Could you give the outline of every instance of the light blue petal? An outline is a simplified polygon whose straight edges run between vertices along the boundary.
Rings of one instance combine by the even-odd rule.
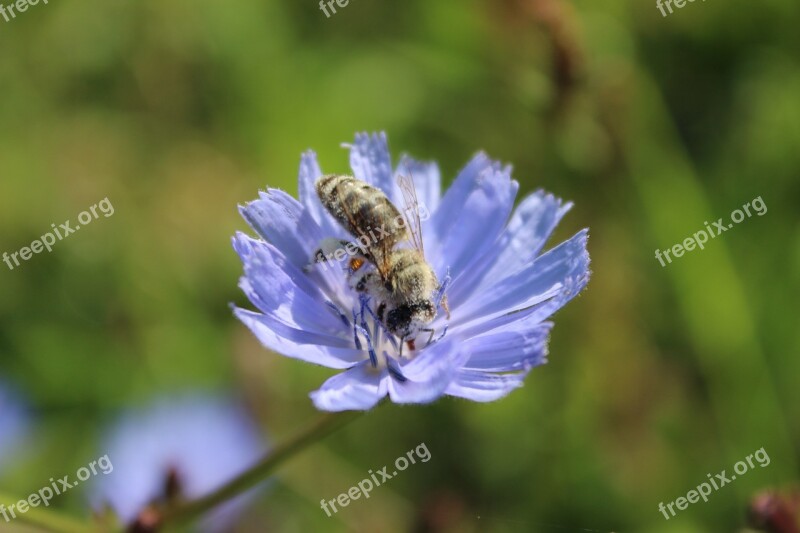
[[[493,331],[467,340],[462,345],[462,349],[469,353],[469,360],[464,364],[464,368],[478,370],[496,372],[505,372],[526,370],[545,363],[547,355],[547,344],[550,330],[552,326],[551,322],[536,323],[529,319],[515,322]]]
[[[387,380],[390,379],[386,370],[379,372],[374,371],[369,360],[364,362],[327,380],[320,389],[311,393],[310,396],[314,404],[318,409],[326,411],[367,410],[375,406],[387,393]]]
[[[541,252],[549,237],[565,214],[574,206],[571,202],[565,203],[559,198],[540,190],[526,197],[515,210],[506,229],[504,239],[505,247],[498,259],[498,267],[505,267],[514,270],[530,262]]]
[[[347,338],[331,336],[326,334],[299,328],[277,317],[271,313],[262,313],[258,315],[265,326],[281,337],[298,344],[318,344],[327,348],[340,348],[349,349],[353,347],[353,341]]]
[[[273,244],[297,267],[301,267],[309,263],[320,242],[331,235],[324,233],[308,210],[296,200],[283,191],[275,189],[268,189],[267,193],[262,193],[261,199],[250,202],[240,208],[241,214],[256,232],[267,241]]]
[[[500,170],[502,167],[500,163],[492,161],[481,151],[473,157],[470,161],[459,173],[454,181],[445,193],[438,208],[433,215],[432,222],[435,234],[442,237],[446,236],[454,225],[454,219],[461,212],[468,197],[476,187],[483,172],[489,169]]]
[[[531,263],[542,250],[547,240],[561,219],[572,206],[572,203],[564,203],[559,199],[542,191],[538,191],[526,197],[514,211],[508,225],[490,251],[479,258],[458,278],[454,280],[452,287],[448,294],[451,304],[455,307],[466,301],[471,294],[481,291],[518,270],[525,265]]]
[[[479,175],[484,171],[493,167],[500,168],[499,163],[494,163],[482,152],[478,152],[459,173],[454,181],[444,193],[437,208],[433,213],[431,219],[423,224],[423,230],[426,258],[442,278],[449,263],[443,251],[444,242],[448,239],[456,216],[460,214],[468,196],[477,185]]]
[[[450,327],[452,334],[464,338],[470,338],[524,321],[528,321],[532,324],[537,324],[548,318],[579,292],[578,283],[574,280],[569,280],[565,286],[560,286],[540,302],[520,310],[503,313],[490,317],[476,319],[468,323]]]
[[[276,276],[283,282],[290,282],[311,298],[317,300],[322,300],[324,295],[320,288],[297,266],[286,257],[282,250],[272,244],[252,238],[241,232],[236,232],[232,242],[234,249],[240,257],[244,267],[256,270],[261,269],[266,270],[265,274],[270,277]],[[278,268],[278,272],[272,272],[273,268]]]
[[[382,190],[396,206],[399,200],[395,195],[396,190],[393,178],[391,158],[385,133],[381,132],[373,134],[360,133],[356,134],[354,144],[350,146],[350,165],[353,171],[354,177]]]
[[[405,365],[401,365],[400,370],[406,380],[391,379],[389,383],[389,393],[391,400],[395,403],[429,403],[442,396],[467,358],[468,353],[458,348],[456,342],[443,341],[426,348],[416,357]]]
[[[460,324],[475,320],[484,320],[497,315],[517,311],[539,303],[556,289],[561,297],[560,306],[583,288],[588,280],[589,272],[589,256],[586,249],[588,230],[582,230],[570,239],[562,243],[517,272],[478,293],[453,311],[453,323]],[[569,291],[568,298],[562,298],[565,290]]]
[[[257,307],[274,322],[290,329],[316,334],[316,338],[332,346],[347,347],[351,346],[340,316],[324,303],[325,299],[303,274],[284,258],[281,253],[270,244],[254,240],[242,234],[238,234],[234,239],[234,245],[243,260],[245,276],[240,282],[240,286],[252,302]]]
[[[324,232],[313,218],[310,212],[285,192],[270,188],[266,193],[261,193],[261,198],[239,208],[242,215],[260,236],[272,244],[298,269],[303,268],[310,264],[313,257],[323,239],[335,236]],[[327,295],[327,299],[335,301],[343,292],[345,280],[341,273],[326,265],[316,265],[309,273]]]
[[[309,150],[302,155],[299,169],[298,190],[298,197],[300,202],[311,215],[321,229],[321,233],[328,237],[344,237],[346,233],[329,214],[320,201],[316,191],[315,184],[322,174],[316,155],[313,151]]]
[[[454,279],[467,269],[471,263],[491,249],[494,243],[501,234],[512,211],[518,184],[510,178],[510,168],[500,170],[486,169],[481,173],[473,189],[469,192],[459,210],[453,213],[452,225],[445,234],[439,234],[441,240],[438,253],[431,254],[432,265],[439,276],[443,276],[448,267]]]
[[[505,396],[515,389],[522,386],[526,372],[511,374],[494,374],[471,370],[462,370],[446,390],[446,394],[467,399],[478,402],[488,402],[497,400]]]
[[[345,369],[351,367],[365,359],[364,351],[353,348],[340,348],[305,342],[316,340],[313,335],[297,330],[288,338],[280,336],[276,331],[282,328],[274,328],[274,322],[264,315],[235,307],[234,312],[237,318],[245,324],[265,347],[284,356],[335,369]]]

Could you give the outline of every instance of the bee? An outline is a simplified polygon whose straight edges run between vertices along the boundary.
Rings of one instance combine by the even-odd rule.
[[[442,288],[433,269],[425,259],[418,202],[413,182],[409,177],[402,176],[397,179],[406,205],[405,217],[382,191],[351,176],[339,175],[325,175],[316,182],[316,190],[322,204],[338,223],[354,237],[358,243],[345,243],[349,250],[359,249],[349,260],[350,284],[357,291],[371,296],[376,303],[375,315],[389,332],[407,343],[410,350],[415,350],[414,340],[420,331],[434,332],[428,326],[436,317],[439,301],[449,316],[446,300],[434,297]],[[411,241],[412,247],[397,247],[404,241]],[[315,260],[321,260],[319,251]],[[322,259],[330,258],[330,253]]]

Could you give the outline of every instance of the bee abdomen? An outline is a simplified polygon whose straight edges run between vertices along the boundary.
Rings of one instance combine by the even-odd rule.
[[[382,191],[351,176],[333,174],[324,176],[317,181],[316,190],[323,205],[336,220],[350,233],[358,237],[365,235],[373,242],[387,238],[391,245],[406,237],[405,220],[399,212]]]

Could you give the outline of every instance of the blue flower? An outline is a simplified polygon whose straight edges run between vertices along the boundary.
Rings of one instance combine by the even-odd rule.
[[[17,394],[8,386],[0,382],[0,475],[5,465],[10,462],[16,452],[21,450],[29,432],[29,417],[27,408]]]
[[[261,239],[237,233],[232,243],[245,268],[239,285],[259,312],[235,308],[235,315],[250,328],[264,346],[285,356],[343,371],[329,379],[310,396],[318,409],[330,411],[370,409],[388,394],[394,403],[429,403],[445,394],[483,402],[497,400],[520,386],[530,369],[546,362],[548,336],[553,323],[544,321],[583,289],[589,278],[586,229],[542,254],[545,242],[571,205],[541,191],[528,195],[514,208],[518,183],[511,178],[511,170],[479,152],[464,168],[444,195],[437,165],[403,157],[396,168],[392,165],[385,134],[359,134],[350,148],[350,164],[354,177],[380,189],[402,211],[404,199],[396,180],[398,175],[412,176],[420,208],[431,215],[421,225],[426,258],[445,287],[451,315],[440,311],[431,326],[438,333],[430,342],[418,341],[416,350],[400,354],[401,343],[376,320],[374,304],[352,289],[345,269],[324,264],[308,267],[324,239],[353,240],[320,203],[314,184],[323,175],[313,151],[302,155],[299,176],[299,201],[281,190],[269,189],[239,210]]]
[[[229,400],[198,395],[175,398],[165,398],[144,409],[132,410],[126,413],[111,427],[102,443],[101,453],[107,456],[114,469],[93,479],[91,499],[96,508],[109,505],[126,524],[134,521],[149,505],[162,503],[173,493],[183,499],[194,499],[214,491],[255,464],[265,451],[256,427],[241,406]],[[203,530],[227,531],[249,500],[246,494],[216,509],[204,523]]]

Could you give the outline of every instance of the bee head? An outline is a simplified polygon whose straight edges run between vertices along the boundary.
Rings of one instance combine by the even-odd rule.
[[[386,316],[386,326],[389,331],[402,338],[413,338],[420,329],[432,321],[436,314],[434,306],[431,301],[423,301],[412,304],[403,304],[389,311]]]

